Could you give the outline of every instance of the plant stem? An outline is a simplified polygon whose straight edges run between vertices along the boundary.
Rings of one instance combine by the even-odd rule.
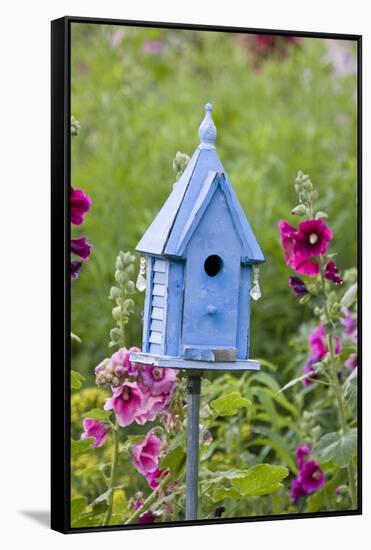
[[[334,340],[331,334],[327,334],[327,340],[330,358],[331,369],[330,370],[333,382],[334,391],[337,403],[340,425],[342,431],[345,436],[349,429],[347,424],[342,389],[339,382],[336,369],[336,361],[334,347]],[[351,462],[347,468],[350,491],[351,491],[351,499],[353,508],[356,508],[357,501],[355,475],[353,464]],[[327,296],[325,284],[324,267],[324,263],[321,257],[320,262],[320,271],[323,291],[325,298],[325,314],[327,323],[331,322],[327,303]]]
[[[112,431],[113,435],[113,440],[114,444],[113,455],[110,478],[109,483],[109,488],[108,507],[103,523],[104,526],[109,524],[112,514],[114,495],[114,489],[116,477],[116,472],[118,463],[119,453],[119,447],[118,426],[116,421]]]
[[[158,494],[162,490],[163,490],[166,485],[170,480],[171,476],[170,471],[163,479],[158,487],[152,492],[138,509],[125,521],[124,525],[135,523],[143,513],[147,511],[151,505],[155,502]]]

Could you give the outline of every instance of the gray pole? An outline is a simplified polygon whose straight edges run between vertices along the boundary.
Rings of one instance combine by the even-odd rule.
[[[189,395],[188,406],[187,441],[186,479],[186,520],[192,520],[197,519],[198,497],[198,474],[199,452],[199,421],[200,401],[201,373],[193,374],[188,374],[187,387]]]

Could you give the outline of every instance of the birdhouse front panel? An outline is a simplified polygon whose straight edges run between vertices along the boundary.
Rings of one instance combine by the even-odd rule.
[[[167,367],[197,369],[235,370],[259,370],[259,364],[249,359],[250,302],[252,271],[254,265],[264,262],[264,257],[215,149],[216,129],[211,117],[211,105],[207,103],[205,116],[199,131],[201,142],[162,208],[138,244],[137,249],[147,257],[147,273],[142,352],[132,353],[132,360]]]
[[[239,316],[239,306],[241,275],[241,242],[235,228],[226,198],[216,178],[213,185],[216,189],[185,251],[186,260],[182,330],[182,339],[183,353],[189,348],[206,347],[230,349],[230,356],[236,359],[237,355],[237,331]],[[249,297],[244,307],[249,308]],[[244,328],[247,335],[248,326]]]

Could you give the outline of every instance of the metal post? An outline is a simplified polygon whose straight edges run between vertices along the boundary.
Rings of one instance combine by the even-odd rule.
[[[189,392],[188,409],[187,440],[186,480],[186,520],[192,520],[197,519],[198,497],[198,476],[199,454],[199,421],[200,401],[201,373],[188,375],[187,384],[188,394]]]

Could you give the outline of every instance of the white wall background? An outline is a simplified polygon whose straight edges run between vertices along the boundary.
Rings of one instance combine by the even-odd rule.
[[[49,20],[65,15],[72,15],[227,25],[314,31],[325,31],[364,34],[364,101],[365,127],[369,112],[367,97],[371,93],[369,63],[370,55],[368,3],[362,0],[327,2],[316,0],[305,2],[290,0],[259,0],[255,2],[206,0],[117,2],[113,0],[54,0],[50,2],[9,0],[2,5],[1,46],[0,122],[1,156],[0,220],[1,226],[0,249],[1,259],[0,278],[1,361],[0,472],[0,538],[3,548],[78,548],[82,546],[93,549],[113,544],[135,549],[204,548],[222,549],[226,547],[292,549],[298,550],[335,548],[339,550],[365,546],[370,509],[371,448],[371,424],[369,400],[370,382],[370,258],[371,224],[370,193],[364,172],[364,265],[364,352],[364,516],[241,524],[63,536],[50,530],[29,516],[44,517],[49,505],[49,194],[50,27]],[[365,168],[369,167],[367,152],[370,148],[370,126],[364,134]]]

